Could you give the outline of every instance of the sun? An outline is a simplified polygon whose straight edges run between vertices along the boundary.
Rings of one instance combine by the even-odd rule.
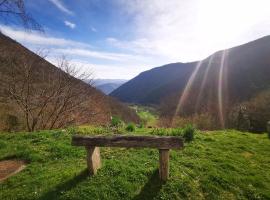
[[[217,45],[227,44],[240,38],[245,34],[247,34],[253,29],[251,28],[255,26],[266,21],[270,21],[270,1],[266,0],[261,0],[257,1],[251,0],[200,0],[198,3],[198,14],[197,18],[198,32],[203,38],[209,39],[210,44],[213,43]]]

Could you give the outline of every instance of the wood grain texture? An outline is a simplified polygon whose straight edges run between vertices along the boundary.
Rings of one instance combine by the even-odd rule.
[[[183,146],[183,140],[181,137],[171,136],[128,136],[124,135],[104,136],[90,136],[74,135],[72,138],[72,145],[79,146],[87,146],[108,147],[129,147],[148,148],[169,149],[181,149]]]
[[[87,164],[88,170],[90,175],[94,175],[96,174],[98,169],[101,168],[101,162],[100,151],[99,147],[87,146],[86,145],[87,157]]]
[[[159,175],[161,180],[166,182],[169,177],[169,149],[159,149]]]

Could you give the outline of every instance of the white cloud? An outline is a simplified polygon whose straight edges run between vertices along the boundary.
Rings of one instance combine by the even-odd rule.
[[[71,60],[71,63],[79,68],[80,68],[81,72],[86,72],[93,73],[94,78],[111,79],[111,78],[116,79],[130,79],[134,77],[146,69],[150,69],[145,66],[141,66],[139,67],[133,64],[128,65],[114,64],[98,64],[90,62],[79,60]],[[52,60],[50,61],[53,63],[56,61]]]
[[[60,48],[56,49],[53,49],[53,51],[59,54],[70,55],[74,56],[87,57],[85,58],[90,57],[94,58],[111,60],[116,61],[142,60],[147,61],[147,59],[149,58],[138,55],[136,55],[117,53],[107,52],[99,51],[95,51],[87,49],[79,48]]]
[[[7,35],[12,38],[22,43],[27,44],[35,45],[50,46],[74,46],[79,47],[77,46],[84,47],[89,46],[89,45],[71,40],[60,38],[46,36],[46,35],[35,31],[27,32],[24,30],[20,29],[16,29],[8,26],[0,25],[0,29],[3,34]]]
[[[62,0],[48,0],[51,2],[60,10],[63,12],[67,13],[65,14],[73,15],[74,13],[70,10],[67,8],[66,7],[61,1]]]
[[[99,51],[93,50],[94,47],[89,45],[78,42],[71,40],[63,39],[52,37],[48,37],[38,32],[26,32],[22,29],[16,29],[11,27],[0,25],[0,29],[2,33],[16,40],[29,48],[35,52],[35,47],[38,47],[38,49],[48,50],[49,54],[46,59],[57,66],[57,61],[60,56],[64,55],[71,59],[71,62],[77,67],[85,71],[90,73],[94,72],[97,78],[124,78],[128,79],[132,78],[140,73],[140,72],[160,64],[158,59],[138,54],[131,54],[112,52]]]
[[[66,20],[65,19],[64,24],[72,29],[74,29],[76,26],[76,24]]]
[[[250,0],[187,0],[154,0],[156,1],[148,0],[143,1],[139,0],[130,1],[124,0],[118,0],[125,15],[133,16],[134,22],[133,27],[136,38],[128,41],[110,40],[111,44],[115,46],[132,50],[136,52],[141,51],[147,52],[158,55],[167,57],[168,62],[174,61],[191,61],[201,59],[218,50],[238,45],[270,34],[270,14],[269,10],[270,4],[270,0],[262,0],[258,1]]]
[[[155,49],[157,49],[157,46],[148,39],[144,38],[137,39],[129,41],[122,41],[115,38],[110,37],[106,39],[107,42],[112,45],[119,48],[128,49],[134,52],[143,54],[145,53],[155,55],[160,52],[156,52]]]

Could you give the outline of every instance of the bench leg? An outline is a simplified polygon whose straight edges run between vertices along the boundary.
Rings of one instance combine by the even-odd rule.
[[[169,175],[169,149],[159,149],[159,174],[160,178],[162,181],[166,181],[168,179]]]
[[[95,147],[91,146],[90,147],[86,147],[87,155],[87,164],[88,170],[90,175],[94,175],[98,172],[97,171],[101,166],[101,162],[100,151],[99,147]]]

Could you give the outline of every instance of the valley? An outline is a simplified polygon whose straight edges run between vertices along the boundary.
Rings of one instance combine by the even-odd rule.
[[[82,0],[78,1],[58,0],[37,1],[29,0],[0,0],[0,200],[198,200],[270,200],[270,22],[269,1],[223,0],[191,0],[187,1],[169,0],[134,1],[130,0]]]

